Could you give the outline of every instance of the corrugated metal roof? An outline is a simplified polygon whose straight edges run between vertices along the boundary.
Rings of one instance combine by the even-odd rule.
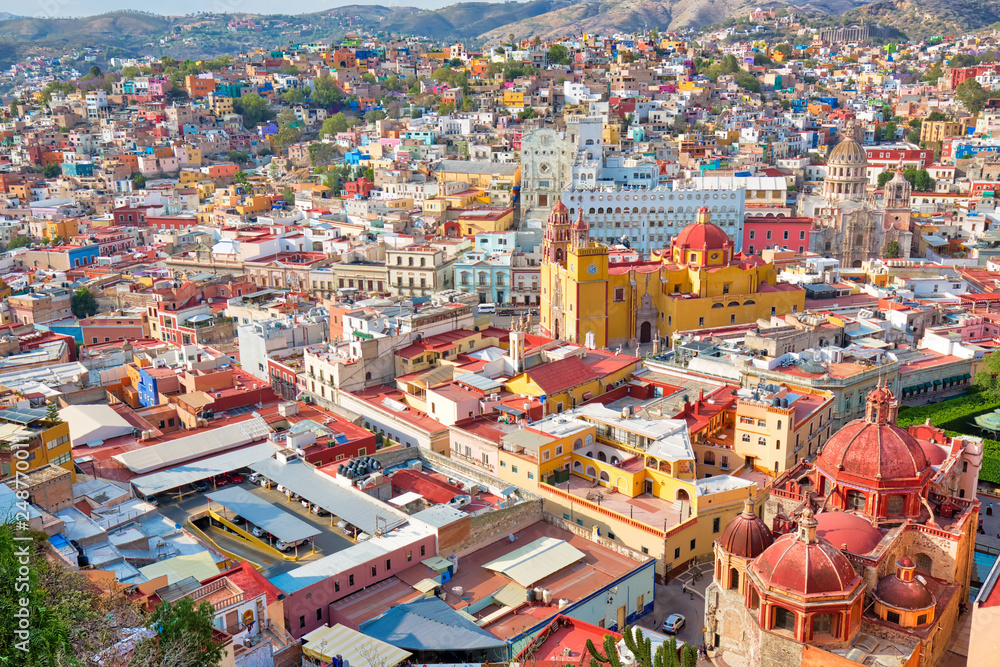
[[[139,572],[149,581],[160,576],[166,575],[168,584],[176,583],[189,577],[202,581],[212,576],[219,574],[219,568],[209,551],[202,551],[197,553],[181,555],[153,563],[149,565],[139,568]]]
[[[228,472],[233,471],[270,458],[276,451],[275,447],[267,442],[253,445],[188,464],[136,478],[130,480],[136,490],[143,495],[149,496]]]
[[[116,455],[112,457],[135,473],[144,473],[216,453],[265,438],[270,431],[266,423],[261,417],[255,417],[249,420],[223,426],[182,438]]]
[[[492,595],[492,599],[497,603],[507,607],[515,607],[526,602],[526,588],[516,583],[511,582]]]
[[[376,530],[382,529],[387,531],[408,522],[408,516],[396,511],[365,494],[345,489],[324,475],[319,473],[299,460],[295,460],[282,464],[273,458],[249,465],[251,469],[262,474],[267,478],[350,523],[370,535],[374,535]]]
[[[550,537],[543,537],[486,564],[482,567],[501,573],[523,586],[527,587],[564,568],[584,558],[585,554],[563,540]]]
[[[433,579],[426,578],[414,584],[413,583],[413,588],[419,592],[426,593],[433,591],[440,584]]]
[[[302,637],[302,652],[311,658],[322,661],[329,661],[338,655],[353,667],[393,667],[411,656],[410,652],[378,640],[339,624],[331,627],[324,626],[313,631]]]
[[[250,493],[239,486],[234,486],[205,494],[209,500],[221,505],[234,514],[241,516],[256,526],[262,528],[280,540],[286,542],[293,542],[318,535],[321,531],[286,511],[262,498]]]
[[[367,635],[405,649],[419,651],[451,651],[493,649],[506,651],[506,642],[480,628],[437,597],[430,597],[395,606],[381,616],[360,625],[360,630]]]

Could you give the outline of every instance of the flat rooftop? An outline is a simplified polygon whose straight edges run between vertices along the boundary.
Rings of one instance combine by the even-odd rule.
[[[505,537],[461,558],[459,570],[444,586],[446,592],[445,601],[458,611],[481,603],[515,582],[508,577],[483,566],[543,538],[560,540],[583,553],[583,557],[536,582],[534,586],[552,590],[553,601],[563,598],[578,601],[642,566],[645,562],[632,559],[546,522],[540,521],[514,534],[514,543]],[[377,591],[364,591],[334,603],[337,612],[354,624],[360,624],[397,605],[424,596],[413,587],[425,579],[438,577],[438,572],[424,563],[418,563],[374,587]],[[556,604],[526,608],[523,597],[520,602],[512,598],[509,612],[482,626],[496,637],[505,639],[519,635],[527,629],[556,616],[560,612]],[[491,614],[502,607],[493,602],[481,610]],[[461,598],[452,592],[453,587],[462,587]]]

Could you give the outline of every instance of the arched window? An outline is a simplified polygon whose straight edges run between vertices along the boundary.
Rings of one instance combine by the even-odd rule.
[[[716,303],[711,306],[712,309],[720,309],[724,307],[721,303]]]
[[[607,462],[607,458],[606,454],[602,451],[599,451],[597,457],[599,461],[603,462]]]
[[[779,420],[777,422],[777,428],[779,431],[782,427],[782,422],[783,421]]]
[[[766,438],[762,436],[758,438],[758,445],[766,445]]]
[[[593,435],[589,434],[588,434],[585,439],[585,443],[588,447],[589,446],[593,444]]]
[[[774,621],[772,627],[774,629],[786,630],[794,633],[796,618],[795,613],[789,610],[779,606],[774,607]]]
[[[866,498],[863,492],[855,491],[849,491],[847,495],[847,509],[853,509],[857,511],[864,511],[866,506]]]
[[[832,614],[826,613],[814,615],[812,621],[812,632],[813,636],[819,635],[832,636],[835,631],[834,619]]]
[[[918,553],[914,558],[914,563],[917,569],[931,574],[933,562],[930,556],[924,553]]]
[[[750,596],[750,609],[757,610],[759,607],[760,598],[756,588],[751,587]]]
[[[742,437],[742,441],[748,443],[751,441],[751,437],[748,433],[744,433]]]
[[[580,449],[583,445],[581,439],[576,439],[574,443],[574,451]]]
[[[735,301],[732,301],[727,304],[727,307],[737,307],[740,305],[739,303]]]
[[[746,306],[756,305],[754,300],[746,300],[743,305]]]
[[[730,574],[729,589],[733,590],[737,590],[739,587],[739,581],[740,577],[739,572],[736,568],[730,568]]]
[[[715,465],[715,456],[714,452],[710,451],[706,451],[704,455],[704,463],[707,465]]]
[[[578,460],[573,462],[573,469],[574,471],[578,471],[582,470],[582,466],[581,462]]]

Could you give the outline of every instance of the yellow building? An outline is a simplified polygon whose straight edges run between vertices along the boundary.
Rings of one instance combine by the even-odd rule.
[[[789,284],[778,284],[775,266],[758,257],[734,257],[733,244],[724,230],[709,222],[710,212],[706,206],[698,211],[697,222],[683,229],[672,242],[669,250],[651,261],[609,264],[608,247],[590,241],[588,228],[581,216],[570,226],[568,210],[561,201],[554,206],[544,233],[541,273],[541,335],[585,343],[590,335],[593,348],[652,342],[654,337],[669,337],[673,331],[743,324],[804,309],[804,290]]]
[[[965,135],[967,127],[968,119],[962,119],[959,121],[929,121],[925,120],[921,123],[920,138],[920,142],[940,142],[949,137]]]
[[[523,90],[508,89],[504,91],[503,98],[503,105],[509,109],[519,109],[525,105],[525,95]]]
[[[57,465],[71,472],[75,483],[75,470],[72,455],[72,449],[68,422],[50,420],[47,410],[43,409],[22,410],[18,412],[0,410],[0,479],[9,478],[17,472],[22,473],[41,468],[49,464]]]
[[[43,232],[44,238],[49,239],[61,238],[62,239],[70,239],[80,233],[80,227],[78,219],[71,219],[53,220],[46,220]]]
[[[543,497],[545,511],[570,521],[590,531],[657,558],[657,577],[661,580],[686,568],[691,559],[710,555],[713,542],[728,522],[742,511],[745,499],[758,495],[756,484],[748,479],[722,474],[699,479],[697,462],[684,420],[644,418],[592,403],[560,415],[554,415],[502,436],[498,449],[498,477]]]

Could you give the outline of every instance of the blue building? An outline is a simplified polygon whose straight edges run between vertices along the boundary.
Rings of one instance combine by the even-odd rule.
[[[88,244],[79,246],[66,248],[66,252],[69,259],[69,265],[74,268],[91,264],[95,262],[100,255],[100,247],[96,244]]]
[[[509,252],[504,254],[492,256],[482,252],[468,253],[454,263],[454,285],[457,290],[470,293],[478,293],[480,303],[506,304],[511,298],[512,289],[511,270],[513,254]]]
[[[61,167],[63,175],[73,177],[92,177],[94,172],[94,163],[89,161],[87,162],[62,163]]]

